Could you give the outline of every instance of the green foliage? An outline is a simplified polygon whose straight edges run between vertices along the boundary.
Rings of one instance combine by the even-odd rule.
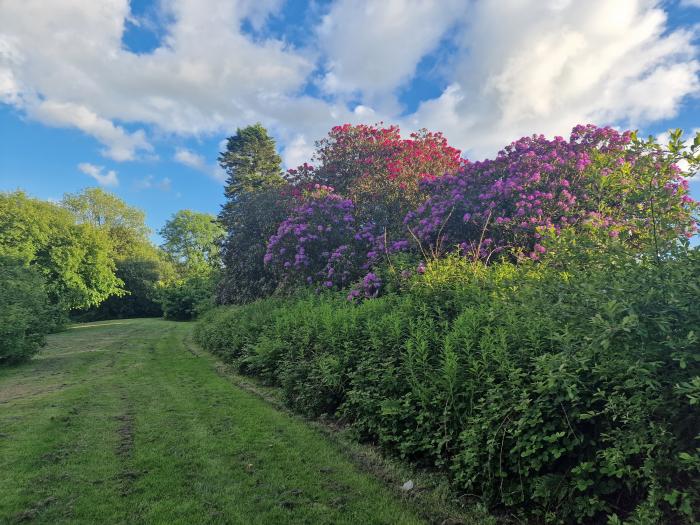
[[[50,301],[66,311],[98,305],[109,296],[122,293],[121,284],[115,273],[111,242],[105,232],[88,223],[78,223],[70,212],[54,204],[27,197],[23,192],[0,193],[0,255],[15,256],[25,263],[36,267],[44,278]]]
[[[164,315],[167,319],[186,320],[194,318],[213,306],[215,289],[218,280],[220,263],[219,246],[223,231],[213,215],[185,210],[181,210],[174,215],[159,232],[164,238],[163,250],[176,267],[176,275],[171,278],[159,281],[157,294]]]
[[[87,223],[98,229],[105,230],[112,243],[116,258],[124,259],[139,252],[141,247],[147,240],[150,230],[145,224],[145,215],[143,211],[129,205],[115,195],[98,188],[87,188],[80,193],[72,194],[65,194],[61,201],[61,206],[70,211],[80,223]]]
[[[218,276],[216,272],[207,274],[193,274],[181,278],[159,283],[157,294],[163,314],[165,318],[179,321],[194,319],[214,306],[214,290]]]
[[[237,201],[240,196],[275,184],[280,185],[284,182],[281,176],[281,158],[277,153],[274,139],[268,135],[267,130],[258,122],[257,124],[237,129],[236,135],[228,138],[226,150],[219,155],[219,163],[226,172],[228,176],[225,189],[226,198],[231,202]]]
[[[354,305],[336,294],[260,301],[247,306],[225,307],[206,314],[194,333],[202,345],[236,364],[241,372],[256,375],[281,387],[288,405],[307,416],[333,416],[350,425],[360,438],[372,441],[400,456],[450,472],[458,489],[480,496],[488,506],[540,522],[694,523],[700,506],[700,410],[700,358],[698,338],[700,323],[700,250],[682,250],[663,259],[611,255],[592,264],[527,263],[482,265],[456,256],[428,263],[425,273],[396,286],[397,292]]]
[[[0,365],[10,364],[29,358],[36,353],[45,342],[45,336],[56,327],[59,320],[56,310],[50,305],[44,280],[37,268],[25,266],[19,259],[0,255]]]
[[[158,233],[165,239],[162,248],[178,267],[181,275],[208,273],[220,266],[219,244],[224,232],[213,215],[187,210],[181,210],[175,213],[172,217]]]
[[[115,274],[123,283],[124,293],[112,295],[99,304],[73,313],[72,317],[77,320],[86,321],[120,318],[160,316],[162,312],[158,299],[156,286],[159,281],[174,277],[172,263],[148,239],[150,229],[146,226],[144,212],[129,205],[116,196],[97,188],[89,188],[78,194],[66,194],[61,201],[61,206],[70,211],[79,223],[89,224],[106,234],[112,244],[112,257],[115,263]]]
[[[158,284],[163,276],[163,267],[168,264],[157,257],[151,258],[127,258],[116,262],[116,275],[123,283],[125,294],[121,296],[111,296],[97,306],[77,313],[72,316],[73,319],[82,322],[110,319],[116,319],[142,317],[159,317],[163,315],[160,299]]]
[[[224,269],[218,289],[218,302],[223,303],[244,303],[269,295],[275,290],[277,282],[273,274],[263,263],[267,240],[275,233],[279,223],[285,218],[289,209],[289,199],[284,191],[286,183],[281,174],[281,159],[277,153],[275,142],[260,124],[238,129],[236,135],[229,138],[226,151],[221,153],[219,160],[221,167],[229,174],[225,191],[226,199],[218,218],[227,233],[222,245],[222,258]]]
[[[239,196],[235,203],[228,201],[220,215],[220,220],[226,227],[228,233],[222,245],[222,261],[224,267],[218,289],[218,302],[223,304],[244,303],[271,295],[277,287],[277,279],[271,268],[264,264],[267,240],[276,232],[278,224],[288,215],[290,199],[281,194],[277,187],[261,189]]]

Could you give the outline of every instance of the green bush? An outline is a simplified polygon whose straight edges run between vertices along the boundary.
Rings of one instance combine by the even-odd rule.
[[[57,328],[59,320],[56,309],[50,305],[43,278],[37,269],[26,266],[16,258],[0,257],[0,365],[10,364],[27,359],[36,354],[45,341],[46,334]]]
[[[290,407],[308,416],[330,415],[350,425],[361,439],[371,441],[402,457],[450,472],[457,489],[480,496],[488,505],[535,521],[555,523],[625,521],[630,523],[695,522],[700,504],[700,340],[700,251],[692,250],[658,261],[622,257],[563,269],[556,264],[495,264],[488,267],[455,257],[429,263],[424,276],[416,276],[398,292],[355,305],[336,295],[266,300],[243,306],[218,309],[207,314],[195,330],[200,344],[237,364],[240,370],[280,386]]]
[[[165,318],[175,320],[189,320],[194,319],[214,306],[214,291],[216,279],[215,275],[203,274],[205,275],[193,275],[160,284],[157,294]]]
[[[163,313],[159,299],[161,298],[157,285],[162,273],[157,260],[130,258],[117,261],[116,266],[116,275],[122,282],[125,291],[124,295],[115,295],[111,296],[97,306],[86,310],[81,310],[72,314],[71,318],[78,322],[87,322],[111,319],[117,319],[143,317],[161,317]]]

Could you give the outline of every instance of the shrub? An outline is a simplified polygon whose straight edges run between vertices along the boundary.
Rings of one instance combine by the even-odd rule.
[[[309,416],[329,415],[349,424],[361,439],[373,441],[399,456],[449,472],[457,488],[480,496],[489,506],[540,522],[601,522],[607,515],[611,521],[694,523],[700,492],[700,412],[697,407],[700,396],[699,310],[696,305],[700,292],[700,250],[683,250],[661,259],[611,253],[592,264],[560,266],[559,261],[483,264],[455,256],[427,263],[424,275],[414,275],[389,295],[353,304],[338,292],[292,299],[257,302],[253,305],[209,313],[197,329],[197,341],[237,364],[242,372],[257,375],[281,387],[288,405]]]
[[[184,321],[194,319],[214,306],[214,295],[217,276],[214,272],[207,274],[197,274],[178,279],[160,283],[157,292],[164,317],[168,319]]]
[[[642,141],[632,132],[620,133],[612,129],[592,126],[576,126],[567,141],[560,137],[550,140],[542,136],[525,137],[506,147],[495,159],[467,164],[459,173],[425,182],[425,190],[429,197],[423,204],[407,215],[406,222],[421,242],[437,254],[458,246],[463,253],[474,254],[486,259],[493,255],[522,256],[538,259],[547,251],[540,239],[545,232],[558,233],[568,228],[595,227],[611,237],[618,238],[631,249],[665,251],[681,237],[691,237],[697,230],[695,213],[698,205],[689,197],[688,181],[682,177],[677,164],[683,153],[665,150],[653,140]]]
[[[457,248],[464,255],[489,260],[541,259],[548,249],[546,241],[569,231],[590,233],[590,229],[621,242],[630,253],[655,252],[659,257],[673,249],[680,239],[690,238],[697,230],[697,203],[690,197],[688,183],[677,163],[686,159],[690,171],[697,168],[700,142],[683,151],[678,132],[667,146],[639,139],[634,132],[587,126],[575,126],[569,139],[535,136],[523,138],[505,147],[494,159],[471,163],[459,160],[459,151],[449,147],[441,136],[428,134],[401,141],[398,129],[348,125],[334,128],[328,138],[319,143],[316,155],[317,167],[305,165],[289,173],[301,201],[270,239],[266,258],[279,264],[280,280],[285,283],[319,282],[327,287],[342,286],[383,264],[390,253],[409,251],[427,256],[441,256]],[[336,270],[329,257],[342,261],[342,273]]]
[[[57,328],[59,320],[56,309],[50,306],[44,280],[37,269],[26,266],[19,259],[2,256],[0,260],[0,365],[10,364],[27,359],[37,353],[44,344],[46,334]]]

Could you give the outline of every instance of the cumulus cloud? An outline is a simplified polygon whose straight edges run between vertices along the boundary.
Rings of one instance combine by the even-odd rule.
[[[324,17],[318,31],[320,46],[326,56],[327,67],[321,84],[327,92],[346,94],[361,92],[371,98],[389,94],[412,77],[421,58],[437,47],[441,39],[449,28],[462,21],[467,3],[462,0],[384,0],[380,2],[373,0],[338,0]]]
[[[185,148],[178,148],[173,157],[175,161],[206,174],[218,181],[222,182],[226,180],[226,174],[217,164],[208,164],[203,156]]]
[[[104,167],[95,165],[90,163],[81,163],[77,166],[80,171],[96,180],[99,185],[107,187],[116,187],[119,183],[117,173],[113,170],[109,170],[107,173],[103,174]]]
[[[261,25],[269,12],[279,7],[280,1],[224,0],[170,0],[162,3],[163,19],[170,20],[163,43],[151,53],[137,54],[129,51],[122,42],[126,21],[130,16],[128,0],[72,0],[47,4],[42,0],[3,0],[0,5],[0,100],[14,104],[32,117],[58,126],[75,127],[95,137],[106,145],[105,154],[117,160],[132,160],[140,149],[150,150],[144,131],[129,133],[115,121],[153,126],[160,132],[188,135],[217,132],[258,120],[275,120],[267,108],[281,108],[292,102],[314,67],[313,62],[274,38],[255,43],[241,32],[244,19]]]
[[[309,143],[306,137],[302,134],[299,134],[289,141],[283,151],[283,155],[282,155],[284,163],[287,168],[294,168],[304,163],[309,161],[313,153],[314,149],[313,143]]]
[[[195,169],[202,170],[206,166],[206,162],[204,158],[200,155],[195,153],[190,150],[183,148],[178,148],[174,156],[174,160],[182,164]]]
[[[138,151],[143,150],[149,151],[153,149],[150,143],[146,140],[144,130],[138,130],[129,134],[124,128],[115,125],[109,120],[99,117],[96,113],[81,105],[70,103],[64,103],[52,101],[44,101],[30,108],[29,114],[44,124],[55,126],[74,127],[94,137],[107,147],[102,152],[105,156],[117,161],[134,160]]]
[[[266,33],[266,21],[279,10],[285,0],[166,0],[158,1],[162,40],[154,51],[134,54],[123,41],[127,21],[135,22],[127,0],[68,0],[47,3],[43,0],[1,0],[0,5],[0,102],[15,106],[32,118],[53,126],[77,128],[103,144],[103,155],[121,162],[150,155],[157,140],[224,133],[259,120],[279,137],[287,166],[307,160],[313,143],[333,125],[346,122],[399,122],[405,129],[425,127],[444,131],[449,140],[473,157],[492,154],[511,139],[532,133],[565,134],[578,122],[641,126],[676,115],[683,101],[700,93],[694,28],[669,28],[664,8],[670,4],[661,0],[512,0],[468,2],[461,0],[336,0],[325,8],[314,38],[302,49]],[[449,41],[449,54],[440,54],[441,96],[422,101],[414,113],[406,116],[397,96],[410,86],[421,61]],[[176,160],[219,180],[226,178],[218,168],[184,152]],[[257,31],[253,37],[241,29],[247,23]],[[309,86],[320,87],[322,95],[314,95]]]
[[[498,3],[484,2],[474,4],[461,39],[461,54],[457,60],[451,84],[439,98],[424,102],[410,120],[414,126],[422,125],[444,130],[451,141],[461,145],[476,156],[493,154],[501,145],[520,136],[534,133],[566,134],[574,124],[583,122],[612,123],[635,126],[675,116],[684,98],[699,92],[697,53],[690,30],[679,29],[668,31],[666,16],[659,3],[649,0],[593,0],[586,2],[504,0]]]

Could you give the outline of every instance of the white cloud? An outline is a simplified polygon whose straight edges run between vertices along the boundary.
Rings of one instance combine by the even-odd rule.
[[[137,54],[128,50],[122,40],[127,19],[133,21],[128,0],[62,0],[0,0],[0,100],[47,124],[80,129],[104,144],[103,155],[122,162],[152,154],[154,141],[230,132],[258,120],[280,137],[287,166],[307,160],[313,143],[333,125],[346,122],[397,122],[408,128],[426,127],[444,131],[450,142],[474,156],[491,155],[510,140],[533,133],[565,134],[578,122],[640,126],[676,115],[683,100],[699,93],[697,49],[690,29],[668,29],[663,0],[512,0],[469,2],[462,0],[336,0],[329,6],[311,44],[301,50],[264,34],[265,20],[279,9],[284,0],[161,0],[159,18],[165,38],[153,52]],[[446,87],[438,98],[423,101],[416,112],[404,117],[396,95],[410,83],[421,60],[447,39],[454,43],[454,52],[438,63]],[[179,161],[219,180],[226,179],[219,167],[183,153]],[[324,91],[323,98],[304,94],[306,84],[318,82]],[[258,31],[253,39],[240,29],[245,20]]]
[[[114,170],[110,170],[105,174],[103,174],[104,167],[88,163],[81,163],[77,166],[80,171],[96,180],[99,185],[109,187],[116,187],[119,183],[117,174]]]
[[[314,150],[314,145],[309,143],[304,135],[298,135],[289,141],[283,151],[283,157],[284,163],[287,168],[295,168],[310,160]]]
[[[359,91],[370,97],[388,95],[412,77],[421,58],[436,47],[447,30],[460,21],[468,4],[461,0],[358,0],[337,0],[323,19],[318,31],[320,47],[329,62],[321,84],[328,93],[348,94]]]
[[[210,176],[220,182],[224,182],[227,177],[224,171],[216,164],[208,164],[203,156],[185,148],[178,148],[173,156],[174,160],[193,169],[200,171]]]
[[[159,132],[193,135],[218,132],[259,120],[275,120],[274,110],[295,102],[295,96],[314,67],[313,62],[276,40],[252,41],[241,32],[240,25],[245,18],[260,26],[270,11],[279,7],[280,0],[255,1],[251,0],[169,0],[162,2],[164,19],[171,21],[161,46],[151,53],[135,55],[122,45],[125,22],[130,16],[128,0],[69,0],[47,3],[42,0],[3,0],[0,5],[0,100],[14,104],[33,117],[56,126],[77,127],[106,144],[105,154],[117,160],[132,160],[140,150],[151,149],[143,130],[129,133],[115,121],[153,126]]]
[[[195,153],[190,150],[182,148],[178,148],[174,156],[174,160],[178,162],[194,169],[201,170],[205,168],[206,162],[204,158],[200,155]]]
[[[461,53],[456,62],[451,84],[439,98],[424,102],[409,121],[414,125],[444,130],[449,139],[476,156],[491,155],[509,141],[531,133],[566,134],[577,123],[620,123],[633,126],[642,126],[655,120],[674,117],[684,97],[699,93],[697,50],[688,31],[679,29],[668,31],[665,14],[657,2],[650,0],[592,0],[585,2],[504,0],[474,4],[461,39]]]
[[[681,0],[681,5],[683,6],[700,8],[700,0]]]
[[[71,103],[62,103],[50,101],[44,101],[29,109],[29,114],[46,125],[56,126],[75,127],[94,137],[107,147],[102,152],[105,156],[117,161],[133,160],[139,150],[152,151],[152,145],[146,140],[144,130],[139,130],[130,134],[123,128],[115,125],[110,121],[100,117],[95,113],[83,106]]]
[[[134,185],[136,189],[141,190],[152,189],[156,189],[167,192],[172,189],[172,180],[167,177],[158,180],[152,175],[148,175],[142,179],[137,181]]]

